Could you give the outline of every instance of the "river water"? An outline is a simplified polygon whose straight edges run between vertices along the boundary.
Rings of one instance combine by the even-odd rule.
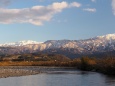
[[[94,72],[90,72],[80,71],[75,69],[65,68],[67,69],[59,68],[53,68],[50,70],[42,71],[42,73],[35,75],[24,76],[16,77],[1,78],[0,81],[0,86],[115,86],[115,77],[109,76],[104,75],[99,73]]]

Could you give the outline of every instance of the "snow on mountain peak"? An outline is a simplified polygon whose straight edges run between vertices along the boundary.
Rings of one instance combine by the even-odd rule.
[[[83,53],[83,52],[87,53],[90,52],[88,53],[99,52],[105,52],[107,50],[115,50],[115,34],[106,34],[108,35],[100,36],[99,36],[83,40],[49,40],[43,43],[42,42],[38,42],[30,40],[27,40],[11,43],[0,44],[0,46],[5,47],[16,47],[16,49],[18,49],[22,50],[21,52],[25,49],[31,50],[32,51],[33,49],[33,53],[35,51],[41,51],[53,49],[61,49],[59,48],[64,49],[62,48],[67,49],[75,49],[75,52]],[[19,47],[20,45],[21,47],[21,48]]]
[[[25,39],[24,41],[20,41],[15,43],[20,43],[25,45],[28,44],[39,44],[43,42],[40,42],[29,40],[26,41]]]
[[[38,42],[30,40],[24,40],[22,41],[12,43],[8,43],[0,44],[0,46],[22,46],[30,44],[39,44],[43,42]]]
[[[115,39],[115,33],[113,34],[109,34],[101,36],[97,36],[97,38],[103,38],[108,40],[113,39]]]
[[[39,46],[40,49],[55,48],[56,47],[60,48],[60,47],[75,48],[82,47],[83,48],[87,46],[91,46],[89,45],[93,46],[91,45],[97,46],[101,45],[106,46],[104,45],[115,43],[115,34],[106,34],[108,35],[93,37],[95,38],[91,38],[84,40],[49,40],[43,43],[44,42],[40,42],[29,40],[25,40],[17,42],[12,43],[8,43],[0,44],[0,46],[4,46],[2,47],[9,46],[22,46],[29,45],[30,47],[30,45],[34,46],[34,44],[39,44],[41,45],[37,45],[35,46]]]

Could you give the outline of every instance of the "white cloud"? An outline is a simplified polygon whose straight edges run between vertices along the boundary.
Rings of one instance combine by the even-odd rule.
[[[56,2],[50,5],[46,6],[34,6],[31,8],[15,9],[10,9],[0,8],[0,23],[4,24],[17,23],[30,23],[36,25],[41,25],[46,21],[50,21],[55,14],[61,12],[62,12],[62,10],[67,8],[74,7],[78,7],[82,6],[78,3],[77,2],[69,3],[62,1],[64,2]]]
[[[92,2],[96,2],[96,0],[91,0]]]
[[[113,13],[115,16],[115,0],[112,0],[112,7]]]
[[[80,3],[74,2],[69,5],[71,7],[80,7],[82,5]]]
[[[90,12],[96,12],[96,9],[94,8],[86,8],[82,10]]]

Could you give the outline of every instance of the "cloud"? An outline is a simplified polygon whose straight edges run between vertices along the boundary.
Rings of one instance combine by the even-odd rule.
[[[64,2],[56,2],[50,5],[46,6],[34,6],[30,8],[16,9],[10,9],[0,8],[0,23],[4,24],[17,23],[30,23],[36,25],[43,25],[44,22],[49,21],[51,20],[54,15],[58,13],[63,11],[63,9],[74,7],[78,7],[82,6],[78,3],[77,2],[69,3],[62,1]]]
[[[115,0],[112,0],[112,7],[113,13],[115,16]]]
[[[74,2],[69,5],[71,7],[80,7],[82,5],[80,3]]]
[[[90,12],[96,12],[96,9],[94,8],[86,8],[82,10]]]
[[[96,2],[96,0],[91,0],[92,2]]]
[[[7,6],[11,1],[12,0],[0,0],[0,6]]]

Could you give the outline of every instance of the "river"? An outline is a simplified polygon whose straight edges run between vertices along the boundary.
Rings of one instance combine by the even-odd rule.
[[[1,78],[0,81],[0,86],[115,86],[115,77],[109,76],[104,75],[99,73],[93,72],[80,71],[75,69],[69,68],[51,68],[51,70],[47,70],[47,69],[46,67],[46,71],[42,71],[42,73],[35,75],[31,75],[25,76],[15,77]],[[49,67],[48,69],[50,69]]]

